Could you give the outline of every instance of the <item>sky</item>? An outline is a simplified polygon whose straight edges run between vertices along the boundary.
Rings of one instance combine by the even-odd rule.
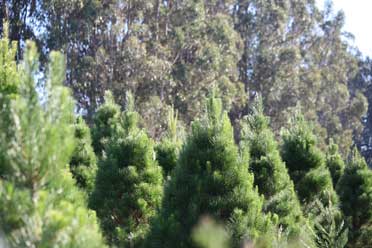
[[[372,0],[333,0],[335,10],[340,10],[341,8],[344,12],[346,17],[344,30],[350,32],[355,36],[355,44],[364,55],[372,57]],[[317,0],[318,4],[323,7],[324,4],[324,0]]]

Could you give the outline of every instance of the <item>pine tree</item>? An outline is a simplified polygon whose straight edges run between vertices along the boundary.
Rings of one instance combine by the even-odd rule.
[[[252,114],[247,117],[243,124],[242,141],[248,147],[250,155],[250,159],[248,167],[254,176],[254,185],[258,187],[258,192],[265,196],[265,211],[278,215],[279,219],[278,224],[293,237],[300,234],[301,228],[305,225],[305,220],[302,214],[300,203],[295,192],[293,183],[288,174],[287,169],[280,156],[279,150],[273,132],[270,130],[268,117],[264,116],[262,102],[260,98],[255,104],[252,110]]]
[[[118,128],[120,124],[121,118],[121,113],[120,106],[116,104],[112,95],[111,91],[105,91],[105,103],[99,107],[97,111],[94,116],[94,124],[92,130],[92,136],[94,152],[100,157],[108,141],[114,134]]]
[[[291,121],[289,130],[284,130],[282,135],[283,141],[281,152],[282,157],[286,164],[289,174],[295,185],[295,189],[302,204],[303,213],[309,220],[315,236],[318,247],[324,247],[320,244],[342,244],[343,240],[341,236],[334,236],[335,232],[334,228],[340,228],[340,234],[344,233],[342,228],[343,218],[342,214],[338,207],[339,201],[333,186],[331,174],[325,164],[325,156],[316,146],[316,138],[309,123],[305,121],[303,115],[297,113]],[[320,203],[316,206],[312,206],[316,202]],[[326,214],[321,210],[327,209]]]
[[[78,186],[89,194],[91,193],[94,187],[94,182],[98,167],[97,166],[97,160],[94,152],[92,147],[92,143],[90,131],[89,127],[86,125],[84,120],[80,117],[78,117],[74,125],[75,147],[69,164],[71,173],[75,179]]]
[[[90,200],[90,205],[92,209],[96,210],[97,215],[100,219],[102,228],[109,243],[113,245],[136,247],[140,246],[143,239],[149,228],[149,223],[150,219],[155,213],[160,204],[162,196],[162,172],[155,159],[154,143],[147,135],[144,130],[138,128],[137,124],[138,114],[134,110],[133,99],[129,93],[126,108],[121,125],[116,130],[107,144],[106,153],[101,162],[97,175],[95,189]],[[107,106],[112,106],[112,102]]]
[[[147,241],[147,247],[197,247],[190,237],[192,229],[203,215],[209,215],[213,218],[224,223],[231,234],[234,247],[238,247],[243,238],[254,240],[268,228],[269,222],[267,216],[262,213],[263,200],[253,186],[253,177],[248,171],[246,166],[248,162],[246,155],[240,156],[238,149],[234,142],[232,126],[226,112],[222,110],[222,100],[213,96],[208,99],[207,108],[207,116],[201,121],[195,121],[192,126],[192,132],[181,151],[179,160],[172,177],[165,190],[165,194],[161,210],[153,224],[151,232]]]
[[[321,248],[325,247],[340,248],[344,248],[348,240],[348,229],[347,225],[341,215],[340,211],[338,207],[333,205],[330,200],[326,207],[319,199],[315,199],[314,201],[306,205],[305,210],[308,216],[308,219],[312,221],[312,225],[309,229],[309,233],[311,233],[317,247]]]
[[[347,164],[344,173],[341,177],[337,189],[337,191],[340,197],[341,204],[341,208],[344,214],[348,218],[349,224],[349,240],[348,247],[367,247],[372,246],[372,242],[369,235],[369,240],[366,239],[366,233],[371,233],[370,228],[372,221],[372,171],[368,168],[366,163],[357,150],[358,149],[354,149],[350,160]],[[362,246],[357,246],[356,243],[365,244]]]
[[[4,233],[6,240],[6,246],[15,247],[105,247],[94,214],[87,209],[84,200],[84,196],[75,186],[67,167],[73,148],[73,133],[71,127],[73,116],[73,102],[68,90],[63,85],[65,71],[63,56],[58,53],[52,52],[50,58],[50,64],[42,103],[37,92],[35,76],[38,71],[38,58],[35,43],[27,42],[25,56],[17,71],[20,78],[17,97],[0,106],[0,128],[1,132],[0,149],[1,170],[0,175],[0,233]],[[14,75],[14,70],[10,73],[2,73],[1,84],[6,83],[3,79]],[[0,65],[1,70],[6,70],[7,60]],[[9,54],[9,51],[3,51],[7,47],[1,46],[1,54]],[[6,43],[2,40],[1,44]]]
[[[0,101],[6,100],[3,98],[8,98],[13,96],[18,93],[19,82],[20,78],[19,77],[19,73],[17,69],[17,64],[14,58],[15,58],[17,51],[17,42],[9,42],[8,37],[8,25],[9,24],[5,23],[4,28],[4,34],[2,39],[0,39],[0,64],[2,65],[0,69]]]
[[[180,134],[178,123],[178,112],[174,113],[174,108],[171,108],[168,113],[168,128],[167,132],[166,137],[162,139],[160,143],[156,145],[155,150],[156,150],[157,160],[159,164],[162,168],[165,177],[170,175],[173,170],[176,166],[177,161],[180,149],[182,144],[180,138]]]
[[[15,60],[15,56],[17,52],[17,46],[16,42],[10,42],[8,38],[8,26],[5,22],[4,28],[4,35],[2,39],[0,39],[0,106],[1,110],[2,118],[1,122],[5,124],[12,122],[10,114],[10,101],[18,96],[19,92],[20,82],[20,71]],[[2,154],[0,154],[0,179],[3,172],[5,174],[7,169],[3,160],[4,159]],[[2,142],[10,144],[11,140],[11,133],[2,133],[1,136]],[[7,130],[4,126],[1,132],[6,132]],[[9,129],[8,132],[13,132]]]
[[[332,177],[333,185],[336,187],[337,184],[344,171],[345,167],[345,164],[338,150],[338,145],[334,143],[332,139],[331,138],[326,155],[326,164],[330,172]]]
[[[316,146],[316,138],[309,123],[305,121],[303,115],[297,113],[291,121],[291,128],[284,131],[282,135],[283,141],[281,152],[281,155],[288,169],[288,173],[293,181],[300,200],[303,204],[311,203],[318,198],[326,206],[328,206],[329,200],[335,205],[337,205],[338,199],[336,192],[334,190],[330,173],[328,169],[325,165],[325,159],[323,154]]]

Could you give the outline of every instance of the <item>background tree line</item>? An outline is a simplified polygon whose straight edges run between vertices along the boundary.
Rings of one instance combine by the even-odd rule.
[[[125,103],[124,92],[130,90],[134,93],[138,109],[152,137],[158,139],[164,134],[167,108],[172,105],[178,111],[180,121],[188,126],[193,118],[202,114],[202,100],[212,85],[217,85],[222,94],[224,104],[230,109],[229,114],[234,126],[238,126],[235,120],[248,113],[248,103],[258,94],[262,95],[265,112],[272,120],[270,124],[277,136],[281,127],[288,125],[287,121],[296,106],[300,106],[306,119],[315,123],[320,144],[325,147],[331,137],[338,146],[345,158],[352,143],[364,145],[368,135],[359,136],[368,124],[362,122],[367,110],[369,77],[368,59],[364,60],[350,44],[351,34],[343,32],[344,16],[342,12],[335,13],[330,2],[321,11],[313,0],[264,1],[260,0],[217,0],[210,1],[194,0],[181,1],[169,0],[133,1],[111,0],[100,1],[84,0],[22,1],[2,0],[2,16],[10,21],[10,39],[19,41],[18,59],[22,57],[25,39],[31,38],[37,42],[44,62],[50,50],[58,50],[66,54],[67,62],[66,84],[71,88],[78,103],[78,109],[91,126],[93,114],[102,103],[105,90],[111,90],[118,104],[123,107]]]

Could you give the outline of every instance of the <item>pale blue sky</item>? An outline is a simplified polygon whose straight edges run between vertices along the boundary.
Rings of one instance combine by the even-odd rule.
[[[333,0],[335,10],[343,9],[346,17],[345,27],[345,31],[351,32],[355,37],[355,45],[361,50],[363,54],[372,57],[372,25],[372,6],[372,0]],[[323,6],[324,0],[317,0],[319,5]]]

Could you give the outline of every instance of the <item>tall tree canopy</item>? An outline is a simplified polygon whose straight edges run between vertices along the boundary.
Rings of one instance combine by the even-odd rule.
[[[345,155],[351,145],[354,132],[357,134],[361,132],[361,117],[365,113],[367,104],[364,97],[359,94],[351,94],[348,89],[348,82],[354,77],[356,70],[356,60],[354,55],[349,51],[348,36],[341,31],[344,23],[344,16],[342,12],[333,14],[331,3],[327,5],[323,11],[319,11],[314,0],[294,0],[276,1],[254,0],[249,1],[237,0],[234,9],[234,17],[236,30],[240,33],[244,46],[242,58],[239,63],[240,77],[248,94],[252,97],[258,93],[262,94],[266,113],[272,120],[271,124],[276,133],[282,126],[285,126],[294,106],[300,105],[306,118],[316,123],[320,145],[324,144],[327,138],[332,137]]]
[[[349,83],[349,87],[354,93],[359,94],[364,93],[368,101],[368,110],[366,115],[363,119],[364,123],[364,129],[361,136],[355,141],[362,154],[366,159],[366,161],[371,168],[372,164],[372,76],[371,78],[372,72],[372,59],[368,57],[364,59],[359,57],[358,64],[358,72],[356,76]]]
[[[163,130],[159,124],[165,124],[164,112],[171,103],[178,109],[181,119],[189,123],[195,115],[199,115],[203,100],[208,89],[212,84],[216,84],[225,92],[224,101],[230,105],[234,102],[240,107],[244,101],[238,77],[236,66],[240,56],[239,48],[240,38],[233,28],[232,20],[227,10],[227,5],[223,8],[215,8],[201,0],[175,1],[129,1],[115,0],[103,2],[95,1],[60,1],[47,1],[43,4],[48,22],[46,26],[48,33],[46,44],[49,48],[60,49],[67,54],[68,62],[67,84],[72,88],[81,109],[85,111],[89,120],[103,100],[104,91],[108,89],[112,91],[119,105],[123,106],[125,101],[123,94],[129,89],[135,94],[139,112],[146,119],[145,123],[153,136],[158,136]]]
[[[345,158],[353,139],[357,139],[362,130],[361,118],[367,110],[367,102],[360,89],[356,91],[352,84],[357,70],[357,55],[351,51],[350,35],[343,32],[344,16],[342,12],[334,13],[330,0],[322,11],[317,6],[314,0],[289,0],[279,1],[251,0],[237,0],[207,1],[203,0],[167,1],[154,0],[146,1],[126,1],[122,0],[94,1],[89,0],[17,1],[5,0],[7,9],[12,32],[19,34],[15,39],[22,43],[26,38],[35,37],[44,54],[55,48],[67,54],[67,84],[71,87],[79,108],[91,124],[94,112],[104,101],[104,90],[111,90],[119,105],[124,106],[124,94],[128,89],[135,93],[139,112],[144,119],[151,136],[158,138],[165,131],[166,110],[172,103],[179,112],[179,119],[189,124],[195,116],[201,116],[203,99],[211,85],[215,84],[224,92],[223,99],[225,106],[232,106],[230,115],[233,119],[243,116],[246,112],[247,97],[253,98],[258,92],[262,95],[265,108],[265,114],[271,118],[271,125],[276,135],[291,114],[293,109],[298,103],[302,107],[305,117],[316,124],[319,136],[319,144],[325,147],[328,138],[333,138]]]

